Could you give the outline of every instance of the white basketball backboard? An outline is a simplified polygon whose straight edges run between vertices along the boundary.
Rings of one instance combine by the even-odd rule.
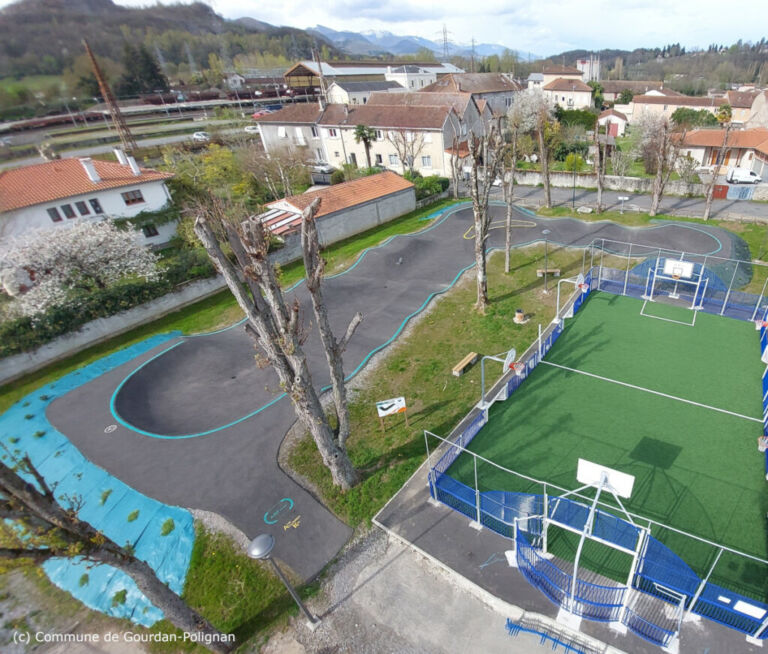
[[[577,480],[581,483],[586,485],[599,486],[605,475],[607,483],[615,493],[617,495],[624,498],[630,498],[636,477],[581,458],[578,461],[577,476]]]
[[[516,361],[516,352],[515,348],[511,348],[507,354],[504,363],[504,370],[511,368],[512,364]]]
[[[691,279],[693,276],[694,266],[693,262],[671,259],[668,258],[664,260],[663,274],[666,275],[683,279]]]

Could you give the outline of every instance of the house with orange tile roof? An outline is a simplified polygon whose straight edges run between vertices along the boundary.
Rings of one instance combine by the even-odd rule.
[[[414,210],[416,205],[414,184],[393,172],[385,171],[380,173],[267,203],[267,210],[259,217],[272,233],[285,242],[285,249],[290,250],[278,256],[281,263],[300,256],[300,244],[301,214],[316,198],[321,200],[316,216],[320,243],[325,246],[389,221]]]
[[[592,88],[579,79],[573,77],[557,78],[541,86],[543,94],[550,99],[552,103],[560,106],[564,109],[580,109],[592,106]]]
[[[100,221],[106,218],[130,218],[140,213],[163,209],[172,199],[165,183],[173,174],[140,167],[133,158],[119,151],[117,163],[87,158],[69,158],[0,171],[0,243],[34,230],[49,230],[65,228],[76,220]],[[137,239],[147,245],[159,245],[168,241],[175,232],[175,224],[168,223],[160,225],[145,224],[137,234]]]
[[[763,176],[764,172],[768,173],[768,128],[752,128],[754,129],[733,130],[729,133],[724,157],[719,163],[719,172],[724,173],[728,168],[735,167],[752,170]],[[719,152],[725,135],[723,129],[698,129],[686,133],[681,150],[681,155],[691,157],[702,167],[712,168],[717,165]]]

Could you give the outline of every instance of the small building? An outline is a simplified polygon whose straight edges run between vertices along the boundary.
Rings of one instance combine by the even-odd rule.
[[[127,156],[121,151],[117,151],[120,161],[112,162],[82,158],[69,158],[16,168],[0,172],[0,243],[29,231],[44,229],[49,230],[66,228],[75,219],[99,221],[108,218],[127,218],[164,208],[172,199],[165,182],[174,174],[139,167],[133,157]],[[175,224],[167,223],[160,225],[146,224],[137,235],[137,241],[147,245],[158,245],[168,242],[175,232]]]
[[[320,70],[327,82],[340,80],[353,81],[386,81],[387,72],[400,65],[383,62],[343,61],[320,62],[319,66],[315,61],[305,60],[297,63],[284,73],[284,78],[287,85],[291,87],[319,87]],[[417,62],[409,62],[403,65],[417,67],[438,78],[442,75],[464,71],[451,63]],[[399,81],[395,79],[390,81]]]
[[[633,95],[641,95],[650,94],[653,92],[664,92],[664,94],[683,95],[665,87],[663,82],[655,81],[633,80],[603,80],[600,83],[603,88],[603,95],[605,103],[612,103],[617,101],[622,92],[629,90]]]
[[[670,95],[664,90],[664,95],[656,94],[648,94],[633,97],[632,102],[626,105],[616,104],[614,108],[626,115],[631,124],[637,121],[641,116],[646,115],[657,117],[662,116],[669,119],[678,108],[686,108],[696,110],[704,110],[716,114],[720,106],[725,103],[724,98],[684,96],[680,94]]]
[[[278,253],[279,260],[284,262],[299,258],[301,254],[300,240],[301,214],[317,197],[322,201],[316,215],[320,245],[325,246],[364,231],[408,213],[416,208],[415,190],[412,183],[390,170],[381,173],[275,201],[267,205],[268,210],[259,216],[261,220],[274,235],[284,240],[286,252]]]
[[[539,89],[544,85],[543,80],[544,78],[542,73],[530,73],[526,81],[527,83],[528,90]]]
[[[437,80],[437,73],[433,70],[429,70],[417,65],[406,64],[400,66],[388,67],[384,77],[388,81],[393,81],[409,91],[418,91],[431,84]]]
[[[719,172],[723,173],[727,168],[734,167],[752,170],[763,176],[763,172],[768,168],[768,128],[755,128],[754,129],[732,130],[729,134],[724,157],[719,163]],[[681,155],[689,157],[698,163],[699,167],[714,168],[718,163],[718,155],[723,143],[724,135],[724,129],[697,129],[686,133],[681,149]]]
[[[513,78],[501,73],[463,73],[446,75],[420,91],[424,93],[469,93],[476,102],[484,100],[493,115],[503,115],[512,106],[516,94],[520,93],[522,88]]]
[[[574,67],[558,65],[544,65],[542,72],[542,87],[558,79],[562,79],[578,81],[582,81],[583,74],[581,70]]]
[[[406,89],[397,82],[393,81],[350,82],[341,80],[332,82],[328,88],[327,95],[327,102],[334,104],[338,104],[359,105],[366,104],[372,92],[404,92]]]
[[[599,81],[601,76],[601,71],[600,56],[598,55],[590,54],[588,58],[583,58],[577,59],[575,63],[577,68],[582,72],[582,81],[586,83],[592,81]]]
[[[261,116],[256,119],[259,129],[263,146],[267,153],[286,148],[308,148],[307,160],[313,160],[319,163],[328,161],[325,149],[317,123],[325,110],[317,103],[296,103],[287,106],[275,112]]]
[[[728,90],[721,102],[730,104],[732,109],[731,122],[742,125],[748,122],[750,116],[753,103],[760,92],[755,90],[738,91],[734,90]]]
[[[614,137],[619,136],[623,136],[625,132],[628,120],[626,115],[614,109],[609,109],[602,112],[598,117],[598,125],[603,126],[607,126],[606,130],[607,134]]]
[[[545,84],[542,88],[543,93],[555,104],[559,105],[565,109],[579,109],[592,106],[592,88],[579,79],[571,77],[567,78],[557,78]]]

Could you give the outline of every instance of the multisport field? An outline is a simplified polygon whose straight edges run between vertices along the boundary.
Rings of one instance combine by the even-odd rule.
[[[757,438],[762,432],[761,372],[759,336],[754,324],[700,312],[691,327],[689,309],[650,302],[641,316],[642,300],[593,292],[575,317],[567,320],[563,333],[546,356],[508,400],[491,406],[488,422],[467,448],[509,470],[568,489],[577,488],[576,467],[580,457],[636,476],[631,498],[623,502],[630,512],[757,557],[767,558],[765,458],[757,449]],[[765,597],[768,566],[726,552],[713,574],[712,581],[759,598]],[[716,548],[655,524],[651,531],[698,573],[706,572],[716,553]],[[598,544],[587,543],[583,565],[611,578],[626,579],[631,557]],[[500,490],[541,493],[541,486],[479,460],[477,474],[480,491]],[[550,534],[549,550],[558,557],[572,560],[578,536],[556,528]],[[464,453],[446,472],[472,487],[475,473],[472,457]]]

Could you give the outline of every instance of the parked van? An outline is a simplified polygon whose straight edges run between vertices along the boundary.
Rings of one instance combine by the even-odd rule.
[[[756,184],[761,182],[763,180],[755,172],[747,169],[735,168],[729,168],[726,177],[726,181],[733,184],[747,183]]]

